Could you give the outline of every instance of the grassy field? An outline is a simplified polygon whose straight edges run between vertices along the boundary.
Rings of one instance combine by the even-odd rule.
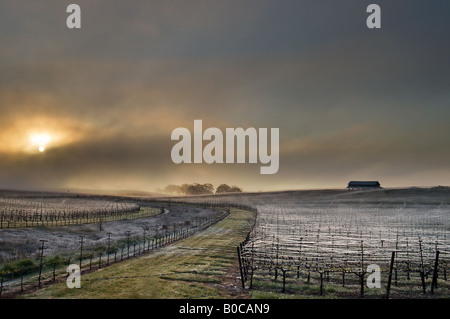
[[[145,256],[121,262],[95,272],[82,275],[81,289],[69,289],[64,282],[51,285],[43,289],[22,297],[29,298],[153,298],[163,299],[182,298],[229,298],[236,297],[243,298],[247,296],[239,288],[239,283],[236,252],[236,247],[245,237],[250,230],[254,219],[254,213],[242,210],[233,209],[228,217],[198,234]]]

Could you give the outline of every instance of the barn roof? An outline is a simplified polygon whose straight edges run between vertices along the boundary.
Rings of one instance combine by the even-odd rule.
[[[380,183],[377,181],[351,181],[348,183],[348,187],[380,187]]]

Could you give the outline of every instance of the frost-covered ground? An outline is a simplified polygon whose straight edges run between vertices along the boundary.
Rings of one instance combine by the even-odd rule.
[[[396,251],[397,265],[401,264],[415,270],[423,264],[431,270],[438,249],[441,261],[450,260],[450,187],[435,187],[428,188],[385,189],[367,190],[317,190],[225,195],[211,197],[194,197],[187,200],[194,202],[207,201],[214,203],[235,203],[257,207],[258,211],[256,224],[244,253],[252,255],[253,261],[263,267],[272,267],[277,264],[296,269],[300,262],[303,267],[313,267],[311,260],[315,261],[314,266],[324,269],[351,267],[360,267],[362,254],[364,265],[372,262],[388,267],[392,251]]]

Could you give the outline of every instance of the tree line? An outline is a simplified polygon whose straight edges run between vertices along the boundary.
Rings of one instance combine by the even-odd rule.
[[[230,186],[226,184],[221,184],[215,188],[212,184],[208,183],[203,184],[197,183],[189,184],[176,185],[172,184],[168,185],[164,188],[164,192],[172,194],[185,195],[207,195],[225,193],[237,193],[243,192],[243,189],[239,187],[234,185]]]

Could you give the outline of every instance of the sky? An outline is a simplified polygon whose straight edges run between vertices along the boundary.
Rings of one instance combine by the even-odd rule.
[[[345,188],[349,180],[377,180],[385,187],[450,185],[450,2],[446,0],[417,1],[413,0],[319,0],[213,0],[109,1],[4,0],[0,5],[0,189],[57,189],[136,190],[155,192],[169,184],[204,183],[237,185],[248,191],[326,188]],[[279,128],[279,169],[276,174],[260,175],[260,164],[176,164],[171,161],[172,131],[180,126],[192,130],[196,119],[202,120],[204,128]],[[81,29],[68,29],[66,8],[71,2],[81,6]],[[366,7],[373,2],[381,7],[381,29],[368,29]]]

